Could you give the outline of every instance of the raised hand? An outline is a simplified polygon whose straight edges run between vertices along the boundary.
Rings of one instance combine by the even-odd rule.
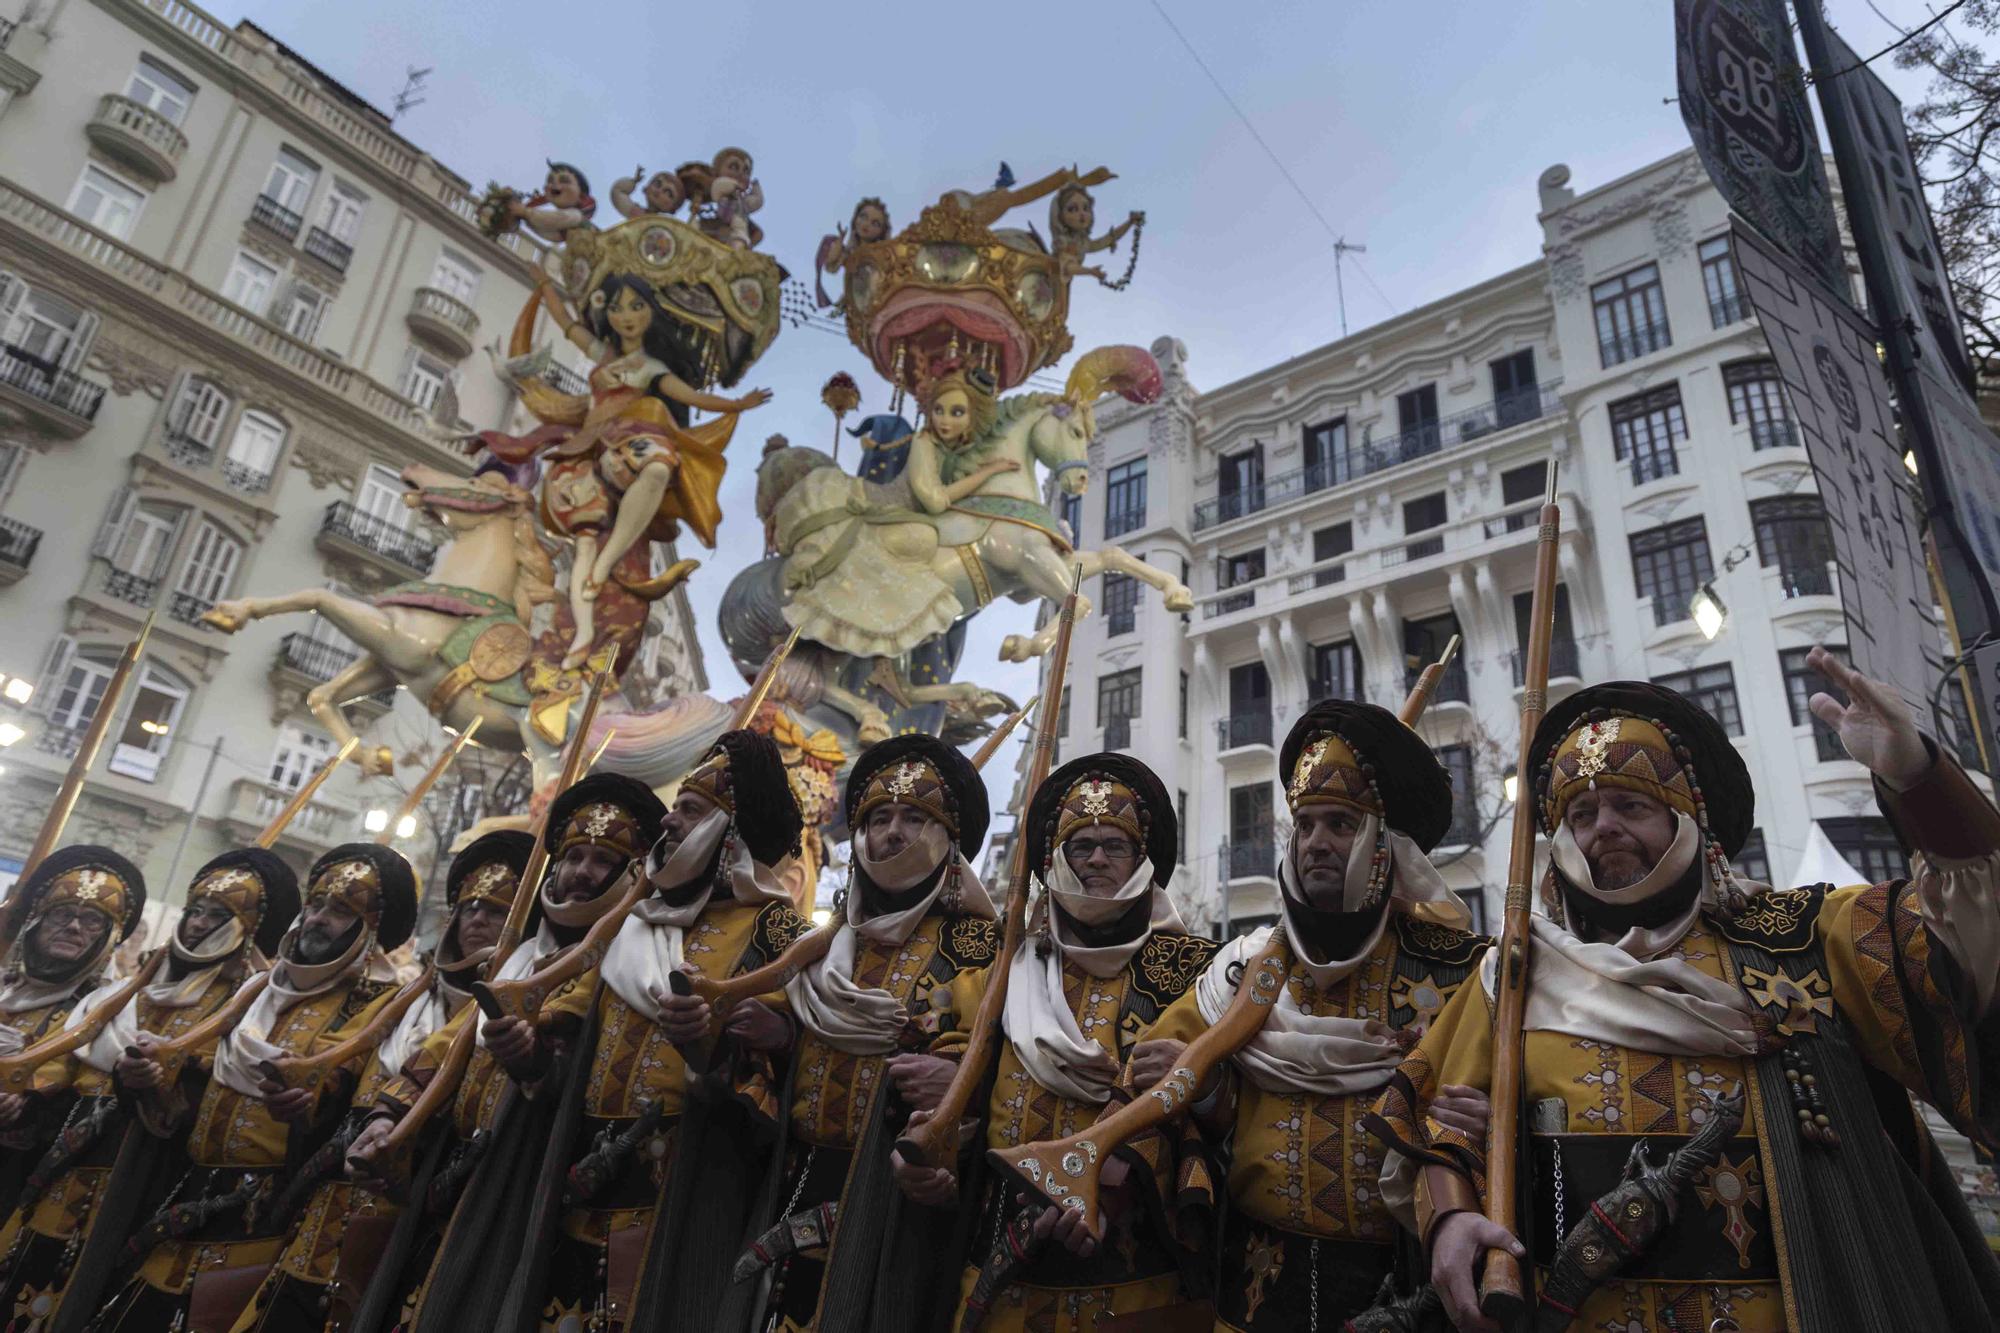
[[[1891,688],[1854,670],[1821,646],[1815,646],[1808,655],[1807,666],[1848,695],[1850,702],[1844,706],[1826,692],[1815,692],[1807,703],[1815,717],[1837,732],[1849,755],[1899,791],[1915,785],[1931,768],[1932,758],[1905,704]]]

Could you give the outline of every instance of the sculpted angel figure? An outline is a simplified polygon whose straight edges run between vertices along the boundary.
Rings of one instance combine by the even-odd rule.
[[[687,191],[680,177],[672,171],[658,171],[647,177],[642,166],[636,166],[631,175],[614,181],[611,191],[612,204],[622,216],[629,219],[650,215],[670,216],[678,213],[687,200]],[[634,201],[633,194],[642,179],[645,183],[641,202]]]
[[[538,409],[546,424],[523,437],[484,431],[470,443],[515,466],[540,457],[548,463],[541,508],[545,525],[576,543],[568,593],[577,628],[564,666],[575,667],[588,656],[594,637],[593,601],[622,556],[639,540],[673,540],[682,522],[710,549],[721,517],[717,491],[725,468],[724,452],[739,414],[770,400],[770,392],[760,388],[734,399],[693,388],[693,361],[677,322],[662,306],[653,285],[639,274],[611,272],[590,292],[581,317],[571,313],[551,283],[539,289],[543,305],[567,337],[593,360],[588,396],[560,397],[552,408]],[[690,427],[689,408],[717,414],[714,420]]]
[[[880,198],[866,197],[856,204],[846,227],[837,225],[834,233],[823,237],[816,258],[816,286],[818,305],[824,308],[834,303],[819,280],[818,274],[839,272],[847,265],[857,247],[885,239],[891,232],[890,216],[885,204]]]
[[[1136,211],[1101,236],[1092,237],[1091,231],[1095,224],[1095,202],[1083,181],[1075,181],[1060,188],[1051,202],[1049,216],[1051,251],[1060,258],[1065,277],[1087,274],[1104,278],[1102,268],[1083,266],[1082,260],[1090,254],[1114,248],[1127,232],[1144,221],[1144,215]]]

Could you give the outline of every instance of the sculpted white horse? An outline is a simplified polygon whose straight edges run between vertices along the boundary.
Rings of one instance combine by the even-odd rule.
[[[428,576],[363,600],[318,587],[274,597],[244,597],[219,602],[203,619],[228,633],[267,617],[316,611],[363,649],[360,659],[306,695],[307,708],[338,743],[355,735],[341,706],[386,688],[405,686],[444,725],[460,731],[482,717],[479,745],[529,753],[537,787],[554,776],[560,753],[548,709],[567,712],[561,693],[577,683],[557,672],[563,629],[560,603],[554,625],[529,632],[536,608],[555,597],[555,565],[538,532],[533,494],[490,472],[467,480],[420,464],[404,468],[405,502],[450,533]],[[692,764],[727,724],[727,704],[694,695],[640,715],[605,706],[590,741],[616,730],[607,764],[657,785],[673,781]],[[604,624],[601,646],[620,652],[643,632],[644,602],[661,597],[693,570],[694,562],[684,560],[654,580],[643,580],[642,553],[604,591],[608,610],[632,603]],[[387,773],[390,756],[384,749],[361,752],[368,772]]]
[[[1150,401],[1161,385],[1158,365],[1141,348],[1113,347],[1092,352],[1076,363],[1063,394],[1025,393],[1001,401],[992,428],[957,451],[951,463],[958,475],[971,476],[984,464],[1005,464],[942,513],[926,514],[913,507],[907,485],[869,483],[843,473],[819,450],[774,450],[760,468],[758,509],[785,564],[786,617],[805,637],[854,656],[894,660],[1001,596],[1022,602],[1065,597],[1076,565],[1086,578],[1108,571],[1128,574],[1160,592],[1169,611],[1191,610],[1192,594],[1184,584],[1118,547],[1073,550],[1044,504],[1036,464],[1051,470],[1064,494],[1081,495],[1088,485],[1086,453],[1095,430],[1094,400],[1108,387],[1136,401]],[[1024,661],[1048,652],[1055,634],[1053,622],[1032,635],[1008,635],[1000,652],[1003,660]],[[952,700],[967,687],[902,684],[912,699]]]

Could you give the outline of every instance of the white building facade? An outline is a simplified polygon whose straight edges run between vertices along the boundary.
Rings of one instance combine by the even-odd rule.
[[[73,818],[68,839],[106,841],[142,864],[158,901],[178,901],[187,873],[215,851],[251,837],[334,747],[301,706],[304,693],[351,662],[355,648],[313,617],[272,618],[227,637],[197,621],[220,598],[332,584],[361,594],[426,573],[441,535],[410,516],[397,473],[412,461],[469,473],[452,432],[524,426],[524,418],[483,348],[502,341],[533,290],[535,251],[516,237],[498,245],[478,233],[469,185],[394,131],[387,117],[248,22],[231,29],[179,0],[55,0],[0,26],[0,586],[0,670],[37,686],[0,780],[0,875],[16,871],[123,646],[154,611],[153,637]],[[278,848],[301,867],[330,844],[360,836],[369,807],[393,807],[442,738],[419,704],[400,691],[359,710],[367,745],[388,744],[402,760],[393,779],[363,779],[351,765],[319,792]],[[679,594],[657,606],[635,690],[670,693],[706,688],[688,604]],[[459,817],[487,813],[509,756],[472,754],[453,800],[405,847],[428,875]]]
[[[1456,634],[1464,644],[1420,727],[1453,774],[1458,810],[1436,862],[1496,930],[1513,812],[1504,784],[1513,767],[1538,510],[1554,467],[1563,525],[1551,699],[1593,680],[1647,678],[1698,697],[1738,741],[1757,787],[1757,830],[1741,861],[1748,874],[1789,885],[1816,827],[1863,876],[1901,874],[1901,855],[1864,774],[1804,708],[1819,683],[1802,664],[1813,643],[1841,646],[1844,630],[1830,538],[1807,459],[1727,251],[1727,209],[1690,151],[1580,194],[1559,165],[1539,182],[1543,253],[1537,261],[1226,386],[1198,392],[1188,378],[1200,357],[1169,336],[1154,344],[1169,386],[1159,403],[1105,411],[1088,494],[1067,510],[1086,547],[1117,543],[1174,573],[1186,568],[1198,605],[1181,617],[1129,579],[1092,580],[1096,612],[1078,627],[1060,733],[1064,758],[1099,748],[1128,750],[1161,773],[1182,803],[1184,854],[1175,889],[1190,919],[1232,934],[1272,919],[1275,858],[1287,838],[1276,747],[1311,699],[1341,695],[1396,708],[1419,670]],[[1712,640],[1690,618],[1689,599],[1708,583],[1730,612]]]

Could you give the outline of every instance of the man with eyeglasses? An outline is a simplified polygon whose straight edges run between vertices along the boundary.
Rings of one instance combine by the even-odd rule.
[[[1270,1330],[1335,1330],[1374,1302],[1385,1278],[1418,1279],[1418,1255],[1400,1239],[1395,1215],[1409,1203],[1401,1172],[1384,1177],[1385,1149],[1362,1127],[1362,1119],[1406,1052],[1470,975],[1487,941],[1467,929],[1471,917],[1427,857],[1451,825],[1450,779],[1428,745],[1392,713],[1373,704],[1328,699],[1315,704],[1294,725],[1281,750],[1280,772],[1294,826],[1279,861],[1278,923],[1227,943],[1195,985],[1148,1033],[1131,1065],[1139,1087],[1150,1086],[1173,1068],[1185,1043],[1218,1021],[1234,997],[1244,966],[1281,933],[1292,955],[1288,978],[1261,1029],[1194,1094],[1193,1119],[1229,1145],[1229,1206],[1222,1234],[1215,1328],[1260,1333]],[[1487,1112],[1483,1093],[1447,1085],[1429,1108],[1438,1119],[1483,1137]]]
[[[1188,990],[1216,954],[1216,943],[1188,933],[1168,892],[1178,853],[1178,823],[1169,793],[1151,769],[1123,754],[1103,753],[1078,758],[1050,775],[1032,798],[1022,827],[1043,903],[1033,931],[1011,961],[1003,1023],[1005,1036],[987,1109],[985,1147],[1000,1148],[1067,1136],[1092,1124],[1111,1103],[1138,1036]],[[962,1278],[957,1327],[1089,1333],[1106,1317],[1186,1310],[1206,1287],[1206,1230],[1196,1209],[1170,1214],[1166,1204],[1190,1202],[1213,1178],[1196,1135],[1181,1125],[1130,1144],[1104,1171],[1105,1233],[1096,1237],[1079,1225],[1081,1214],[1023,1201],[1014,1188],[982,1171],[965,1205],[976,1208],[972,1252]],[[957,1173],[897,1162],[897,1181],[912,1200],[937,1208],[959,1199]],[[992,970],[962,973],[951,985],[955,1030],[937,1049],[962,1046]]]

